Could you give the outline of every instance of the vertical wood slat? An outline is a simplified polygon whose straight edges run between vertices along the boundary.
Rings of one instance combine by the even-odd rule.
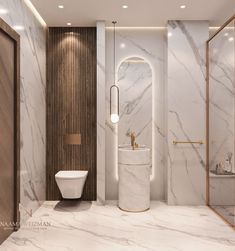
[[[62,198],[56,184],[54,176],[60,170],[88,170],[88,175],[82,198],[84,200],[96,200],[96,104],[96,28],[90,27],[85,28],[71,27],[53,27],[48,29],[47,56],[47,200],[57,200]],[[81,133],[81,145],[65,145],[63,140],[64,134]]]

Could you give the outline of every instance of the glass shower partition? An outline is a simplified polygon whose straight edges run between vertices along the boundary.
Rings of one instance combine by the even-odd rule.
[[[207,42],[207,202],[210,207],[228,223],[233,227],[235,226],[235,160],[234,156],[235,130],[235,104],[234,100],[235,96],[235,16],[232,16]]]

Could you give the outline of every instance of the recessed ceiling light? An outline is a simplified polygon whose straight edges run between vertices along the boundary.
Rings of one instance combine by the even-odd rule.
[[[128,7],[128,5],[123,5],[122,7],[123,9],[127,9]]]
[[[5,9],[0,9],[0,14],[7,14],[9,12]]]
[[[67,25],[70,26],[73,24],[69,22],[68,21]]]
[[[120,48],[125,48],[126,47],[125,43],[121,43],[120,46]]]
[[[168,37],[171,37],[172,35],[172,33],[170,32],[168,32]]]
[[[228,40],[229,42],[230,40],[230,42],[234,40],[233,36],[232,38],[231,36]]]
[[[20,25],[16,25],[12,27],[14,28],[13,29],[20,31],[18,30],[24,30],[24,27]]]
[[[60,9],[63,9],[64,7],[64,5],[58,5],[59,10]]]
[[[227,37],[228,35],[228,33],[225,33],[224,36]]]
[[[186,7],[186,5],[181,5],[180,7],[181,9],[185,9]]]

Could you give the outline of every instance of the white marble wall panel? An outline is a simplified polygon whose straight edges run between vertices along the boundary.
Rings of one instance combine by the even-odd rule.
[[[46,30],[36,18],[32,12],[28,7],[23,0],[0,0],[0,6],[6,13],[2,11],[0,15],[11,27],[19,26],[17,31],[20,35],[21,42],[20,51],[20,57],[21,68],[20,72],[21,80],[20,94],[21,104],[20,108],[21,116],[20,120],[21,124],[21,161],[20,165],[21,171],[21,179],[20,186],[21,190],[20,203],[29,211],[35,211],[45,199],[45,165],[46,148],[45,144],[46,138],[46,129],[45,125],[46,117],[46,105],[45,98],[46,76]],[[22,221],[29,216],[22,209],[21,214]]]
[[[235,172],[234,165],[234,122],[235,114],[234,116],[235,73],[235,61],[234,21],[233,21],[219,33],[210,41],[209,48],[210,61],[209,66],[210,72],[209,83],[210,104],[209,115],[209,131],[210,135],[209,142],[209,166],[210,170],[216,170],[216,165],[220,163],[225,167],[225,161],[228,157],[228,153],[232,153],[231,167],[231,171]],[[234,194],[235,178],[229,175],[218,175],[210,174],[209,187],[209,205],[216,206],[235,205],[235,196]],[[221,213],[227,215],[226,210],[220,210],[220,207],[214,207]]]
[[[152,109],[153,116],[152,145],[152,160],[154,175],[151,181],[151,199],[156,199],[161,200],[165,199],[165,191],[166,181],[165,177],[166,167],[166,124],[165,115],[166,101],[164,72],[165,60],[165,29],[144,29],[118,28],[116,34],[116,65],[119,66],[124,59],[132,57],[139,57],[148,62],[151,67],[153,76],[152,89],[152,96],[153,100]],[[109,28],[106,31],[106,147],[106,199],[118,199],[118,185],[117,172],[118,168],[117,164],[118,137],[118,126],[111,123],[110,119],[109,102],[109,93],[110,87],[113,83],[113,30]],[[115,74],[117,74],[118,69],[117,67]]]
[[[99,20],[97,23],[97,200],[100,204],[104,204],[105,200],[105,122],[106,118],[105,97],[105,22]]]
[[[210,41],[210,79],[209,77],[210,85],[210,128],[209,126],[210,134],[210,169],[215,170],[217,163],[224,162],[227,157],[227,153],[230,152],[233,154],[233,161],[234,159],[234,97],[235,73],[234,69],[235,65],[234,58],[234,51],[235,47],[234,42],[234,28],[229,27],[224,29],[215,37]],[[234,172],[234,160],[233,162],[233,170]]]
[[[153,119],[152,108],[152,71],[149,64],[141,58],[137,57],[133,57],[127,59],[123,61],[118,69],[118,84],[120,91],[120,121],[118,124],[118,144],[123,145],[130,144],[130,139],[129,132],[135,132],[136,138],[136,142],[140,145],[145,145],[152,150],[152,123]]]
[[[176,205],[205,205],[206,186],[205,151],[205,145],[191,144],[186,144],[172,145],[173,140],[186,141],[197,141],[201,140],[205,143],[205,43],[208,38],[208,21],[169,21],[168,24],[168,151],[168,203]]]
[[[235,180],[235,175],[218,175],[210,173],[210,205],[214,207],[215,206],[235,206],[235,198],[234,194]]]

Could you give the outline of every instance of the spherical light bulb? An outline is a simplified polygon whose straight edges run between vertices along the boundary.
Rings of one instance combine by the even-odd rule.
[[[119,120],[119,115],[117,114],[111,114],[111,122],[113,123],[117,123]]]

